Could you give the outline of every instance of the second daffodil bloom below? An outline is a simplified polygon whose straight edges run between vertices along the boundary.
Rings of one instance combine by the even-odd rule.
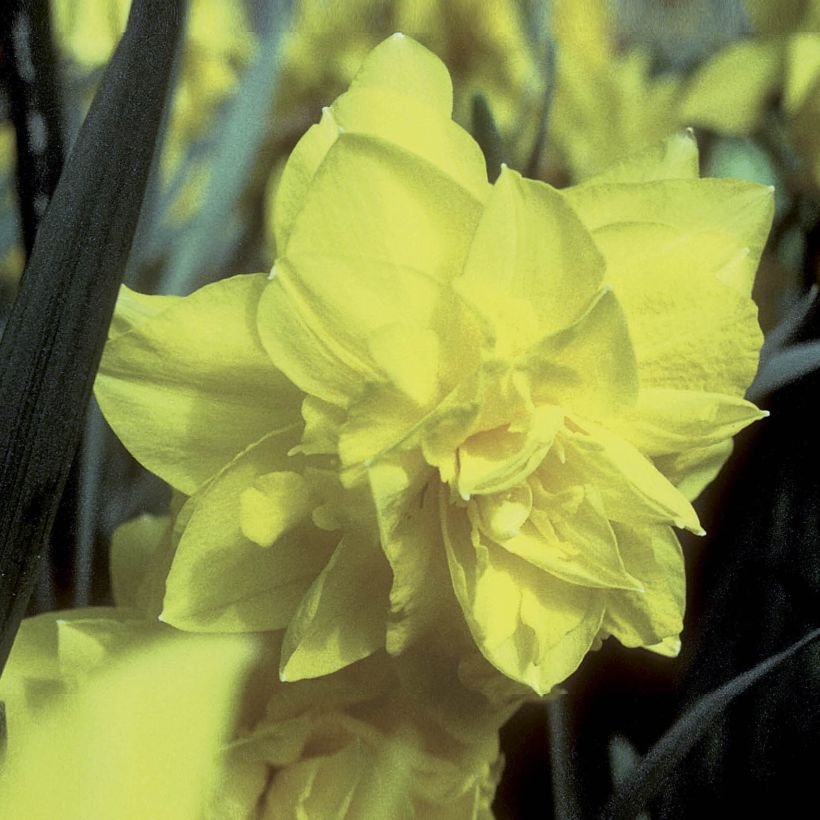
[[[137,457],[191,498],[178,516],[181,539],[171,563],[162,618],[189,630],[285,629],[281,673],[288,679],[326,674],[384,647],[397,657],[427,648],[431,658],[460,653],[463,681],[503,681],[498,674],[544,694],[563,681],[603,637],[673,655],[678,650],[684,600],[683,560],[674,528],[702,531],[691,502],[729,454],[732,434],[764,415],[742,397],[755,371],[761,337],[749,291],[772,215],[771,189],[746,182],[698,179],[695,141],[686,133],[577,187],[560,192],[506,168],[490,186],[479,147],[451,118],[452,89],[444,64],[411,39],[397,34],[372,51],[351,86],[297,145],[284,172],[276,204],[277,259],[270,275],[235,277],[178,301],[125,295],[98,381],[97,394],[108,419]]]

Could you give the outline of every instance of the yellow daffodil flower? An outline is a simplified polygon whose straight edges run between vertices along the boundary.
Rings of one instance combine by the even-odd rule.
[[[714,475],[729,451],[731,435],[764,414],[741,398],[755,371],[761,338],[749,290],[773,212],[771,190],[751,183],[698,179],[695,142],[685,134],[563,193],[506,169],[491,187],[478,146],[452,119],[451,83],[443,64],[411,38],[396,35],[372,51],[351,86],[297,145],[282,176],[276,206],[277,260],[270,276],[235,277],[176,301],[125,294],[96,388],[104,413],[136,457],[190,498],[179,514],[181,536],[168,574],[162,618],[177,627],[201,631],[285,629],[280,674],[289,681],[328,674],[385,648],[398,658],[422,655],[433,677],[436,659],[455,656],[460,680],[510,696],[504,680],[543,694],[562,682],[604,636],[669,654],[677,651],[684,599],[683,561],[673,527],[702,531],[690,501]]]
[[[116,817],[125,820],[198,820],[204,796],[216,774],[215,760],[235,716],[235,694],[253,656],[250,636],[188,636],[182,639],[148,638],[149,629],[106,611],[82,610],[40,616],[23,623],[0,685],[8,719],[7,747],[0,776],[0,802],[5,816],[35,820],[60,817],[69,820]],[[110,643],[124,645],[111,664],[98,669],[100,656],[110,657]],[[48,787],[43,787],[43,772],[48,772]]]

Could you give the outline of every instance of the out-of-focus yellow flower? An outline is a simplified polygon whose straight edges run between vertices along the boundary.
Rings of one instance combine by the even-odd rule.
[[[480,91],[489,99],[494,114],[505,132],[516,128],[539,88],[536,56],[524,30],[519,4],[512,0],[357,0],[342,3],[325,0],[303,0],[297,7],[291,31],[285,43],[280,109],[285,117],[306,106],[312,109],[311,117],[318,116],[320,106],[328,104],[349,85],[367,54],[382,40],[396,31],[405,32],[439,55],[450,68],[456,93],[456,119],[466,126],[470,121],[470,103],[473,92]]]
[[[404,690],[384,652],[320,681],[280,684],[275,673],[282,636],[191,636],[162,625],[152,616],[161,598],[161,575],[172,533],[170,519],[144,516],[121,527],[115,535],[112,556],[112,578],[117,606],[51,613],[23,621],[0,684],[0,695],[6,703],[9,756],[0,786],[3,807],[21,817],[207,818],[211,820],[305,817],[408,817],[487,818],[500,769],[497,729],[505,714],[482,726],[466,741],[450,736],[424,707]],[[34,780],[47,766],[50,774],[49,790],[33,788]]]
[[[0,124],[0,178],[4,186],[0,202],[0,214],[6,222],[3,231],[11,229],[18,233],[12,215],[17,210],[17,202],[15,194],[14,176],[16,164],[15,147],[15,135],[13,127],[10,123]],[[24,266],[25,260],[21,243],[9,240],[15,238],[6,236],[4,232],[3,240],[6,250],[0,250],[0,300],[15,290]]]
[[[255,817],[254,808],[262,805],[261,818],[331,817],[481,818],[492,818],[490,808],[501,769],[497,732],[493,728],[462,743],[448,734],[403,690],[383,652],[322,679],[285,684],[268,682],[271,693],[264,718],[228,746],[223,780],[215,785],[210,818]]]
[[[167,175],[177,166],[192,142],[199,138],[212,123],[215,110],[235,88],[240,71],[250,57],[254,46],[241,3],[226,3],[221,0],[195,0],[190,4],[178,81],[172,103],[170,127],[163,154],[163,168]],[[67,59],[69,72],[78,76],[86,76],[106,65],[126,25],[131,0],[86,0],[80,3],[69,0],[52,0],[55,37],[59,53]]]
[[[738,42],[720,51],[697,71],[688,85],[681,104],[680,117],[695,125],[702,125],[720,132],[739,135],[751,133],[762,126],[765,114],[780,93],[782,110],[796,148],[805,161],[815,185],[820,184],[820,139],[817,134],[817,123],[820,112],[820,4],[814,2],[775,3],[770,0],[749,0],[749,11],[758,35]]]
[[[236,696],[253,655],[253,636],[186,636],[181,639],[156,638],[144,624],[129,621],[114,610],[83,610],[45,615],[24,621],[0,684],[8,721],[7,747],[0,776],[0,802],[7,817],[80,819],[114,817],[124,820],[198,820],[204,796],[215,776],[216,757],[236,716]],[[43,773],[48,771],[48,786],[43,788]],[[111,644],[126,646],[112,652]]]
[[[280,674],[289,681],[327,674],[385,648],[398,659],[426,655],[428,677],[437,675],[436,660],[456,656],[458,678],[508,698],[505,678],[543,694],[564,680],[604,635],[666,653],[676,652],[683,607],[683,563],[673,527],[701,530],[690,501],[713,476],[730,449],[730,437],[762,414],[741,398],[755,371],[760,335],[749,290],[772,214],[771,190],[750,183],[698,179],[695,142],[686,134],[565,193],[507,170],[489,186],[480,149],[450,118],[453,91],[444,65],[412,39],[397,34],[372,51],[353,83],[297,145],[281,178],[276,213],[278,257],[271,276],[238,277],[177,301],[125,295],[96,389],[103,411],[132,453],[191,498],[180,513],[182,533],[169,574],[162,618],[179,627],[203,631],[286,628]],[[202,344],[214,326],[221,328],[219,345]]]
[[[623,53],[617,52],[612,18],[607,0],[557,0],[552,6],[552,33],[557,49],[555,91],[549,122],[551,146],[561,154],[561,161],[548,157],[551,164],[564,165],[573,180],[582,180],[670,135],[678,126],[676,113],[682,80],[672,75],[654,75],[651,71],[651,57],[647,51],[636,47]]]

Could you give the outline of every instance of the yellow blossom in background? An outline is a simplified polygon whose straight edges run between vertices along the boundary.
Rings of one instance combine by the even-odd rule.
[[[470,123],[471,95],[478,90],[487,97],[502,129],[509,131],[521,127],[521,120],[539,87],[537,56],[527,38],[519,6],[515,0],[359,0],[344,3],[337,0],[302,0],[297,4],[290,31],[284,45],[280,116],[293,116],[295,110],[308,106],[311,119],[318,116],[320,106],[328,104],[349,85],[366,55],[383,39],[398,30],[412,36],[441,57],[450,68],[456,92],[456,119],[466,126]]]
[[[4,187],[0,196],[0,214],[3,220],[3,230],[17,233],[19,229],[16,216],[13,216],[17,203],[14,181],[14,170],[16,166],[16,147],[14,128],[10,123],[0,124],[0,180]],[[0,293],[5,290],[11,291],[15,289],[24,265],[24,256],[21,244],[11,240],[5,233],[3,239],[4,251],[0,252]]]
[[[0,782],[0,802],[7,817],[76,820],[117,817],[123,820],[194,820],[200,816],[202,797],[214,777],[216,755],[231,725],[235,708],[234,695],[252,657],[250,636],[212,636],[179,640],[132,641],[131,651],[85,677],[83,683],[66,692],[62,685],[64,676],[70,679],[74,666],[89,665],[91,655],[106,655],[103,644],[128,632],[127,624],[91,610],[43,615],[23,623],[0,685],[6,704],[9,731]],[[48,772],[48,787],[43,786],[44,772]]]
[[[755,36],[737,42],[720,51],[697,70],[688,85],[679,116],[694,125],[702,125],[719,132],[739,135],[752,133],[764,126],[765,113],[773,108],[778,95],[786,126],[796,149],[805,162],[813,186],[820,184],[820,140],[817,135],[817,124],[820,113],[820,5],[814,0],[784,4],[766,0],[748,0],[748,11],[756,30]]]
[[[246,20],[243,3],[227,3],[220,0],[193,0],[188,7],[185,35],[177,83],[174,91],[169,129],[163,150],[163,171],[167,177],[175,171],[193,142],[203,137],[214,124],[214,114],[220,104],[234,91],[241,71],[253,54],[254,42]],[[52,0],[55,39],[58,52],[66,62],[65,71],[76,81],[104,68],[125,29],[131,2],[127,0]],[[202,182],[195,173],[188,189],[177,203],[177,216],[182,219],[195,207]]]
[[[178,514],[180,537],[167,579],[162,619],[194,631],[244,631],[285,628],[280,671],[286,681],[326,675],[385,649],[397,659],[426,658],[421,688],[455,660],[457,678],[502,701],[525,689],[545,694],[568,677],[605,635],[671,655],[677,651],[684,599],[683,561],[673,527],[701,530],[690,501],[714,475],[729,451],[731,435],[763,414],[741,398],[754,373],[761,338],[749,289],[772,215],[771,190],[751,183],[698,179],[695,141],[683,134],[564,193],[506,169],[491,187],[478,145],[451,119],[452,87],[444,64],[410,38],[396,34],[370,53],[352,84],[297,145],[281,178],[275,210],[277,257],[271,276],[234,277],[177,300],[125,293],[101,369],[96,394],[111,425],[138,459],[191,498]],[[219,344],[202,343],[218,327]]]
[[[118,528],[112,547],[112,579],[117,606],[52,613],[24,620],[0,683],[0,695],[6,704],[8,755],[0,785],[0,800],[19,817],[101,817],[230,820],[301,817],[406,817],[488,818],[500,767],[497,730],[506,713],[478,727],[467,743],[450,735],[402,687],[385,655],[376,656],[319,681],[282,685],[276,675],[280,636],[191,636],[155,621],[167,549],[174,536],[171,519],[143,516]],[[35,788],[34,780],[47,764],[50,772],[49,790]]]
[[[623,52],[617,50],[613,18],[607,0],[556,0],[551,6],[551,32],[556,48],[556,72],[554,97],[549,117],[550,146],[559,153],[561,159],[547,155],[549,167],[564,165],[573,181],[583,180],[612,164],[670,135],[678,126],[677,108],[682,80],[674,75],[654,75],[651,70],[651,55],[644,49],[632,48]]]
[[[228,746],[223,778],[214,784],[210,818],[245,817],[279,818],[370,817],[449,818],[492,818],[490,807],[502,766],[498,748],[497,726],[463,743],[448,735],[401,687],[384,656],[372,656],[328,677],[295,683],[275,683],[275,670],[269,679],[270,697],[263,719]],[[256,806],[263,806],[259,815],[253,814]]]

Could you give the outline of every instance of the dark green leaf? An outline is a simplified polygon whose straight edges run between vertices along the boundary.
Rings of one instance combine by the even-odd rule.
[[[111,61],[38,232],[24,280],[0,344],[0,608],[0,663],[4,663],[36,579],[39,561],[78,442],[84,414],[137,221],[165,97],[167,82],[181,26],[182,0],[135,0],[125,34]]]
[[[674,775],[675,768],[707,730],[713,720],[723,712],[732,701],[820,636],[820,628],[811,632],[782,652],[771,656],[750,670],[736,677],[698,700],[667,732],[654,746],[627,778],[610,801],[601,816],[607,820],[632,820],[655,797],[659,794]]]

